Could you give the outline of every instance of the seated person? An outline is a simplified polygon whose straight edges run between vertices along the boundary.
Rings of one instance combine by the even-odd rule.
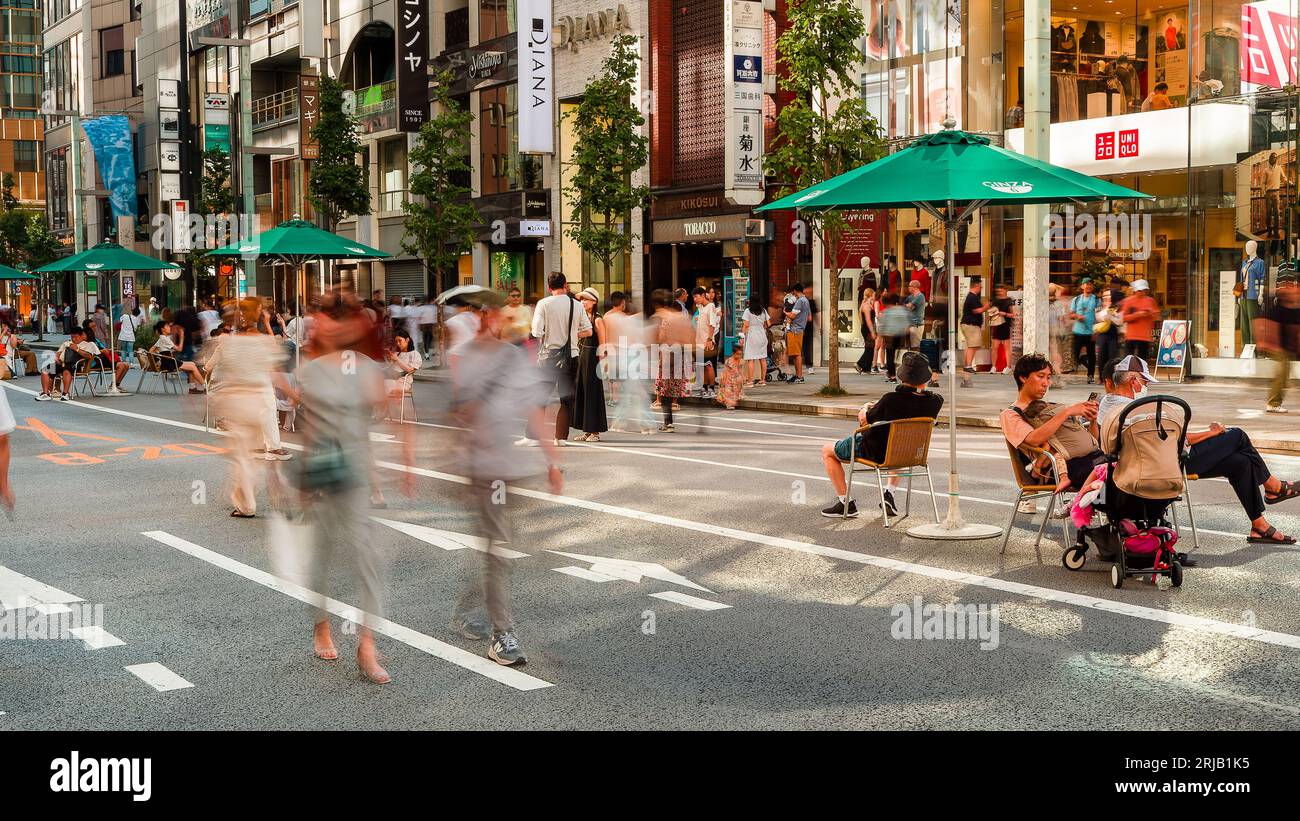
[[[875,402],[863,406],[857,415],[861,425],[878,422],[921,417],[937,418],[943,404],[943,396],[926,390],[932,374],[928,360],[919,352],[907,352],[897,370],[898,387]],[[838,502],[821,511],[823,517],[843,517],[847,505],[848,517],[856,517],[858,513],[855,502],[848,498],[844,464],[850,462],[850,443],[856,438],[856,456],[879,462],[885,458],[890,427],[882,426],[862,434],[857,434],[823,446],[822,452],[825,470],[836,492]],[[892,491],[900,482],[899,475],[891,475],[882,503],[890,516],[898,515]]]
[[[1028,354],[1019,359],[1013,372],[1019,392],[1015,403],[1000,415],[1001,428],[1009,444],[1018,449],[1025,445],[1046,449],[1056,461],[1059,475],[1058,492],[1083,486],[1095,466],[1101,461],[1102,453],[1097,444],[1097,401],[1087,401],[1064,406],[1046,402],[1044,398],[1051,385],[1053,367],[1042,354]],[[1046,476],[1045,465],[1036,461],[1031,470],[1037,478]],[[1086,426],[1078,421],[1080,416],[1085,420]]]
[[[22,340],[18,337],[11,323],[0,323],[0,379],[6,379],[13,378],[17,373],[17,362],[21,360],[25,363],[24,373],[29,375],[35,374],[37,370],[36,359],[34,353],[23,346]]]
[[[159,320],[154,327],[158,338],[151,347],[150,352],[157,355],[160,370],[164,372],[184,372],[187,376],[191,393],[202,393],[205,378],[203,373],[193,361],[181,361],[178,357],[179,352],[175,341],[171,334],[173,324],[166,320]]]
[[[1300,484],[1279,479],[1272,474],[1244,431],[1238,428],[1227,428],[1213,421],[1207,430],[1187,433],[1188,452],[1185,466],[1188,473],[1207,478],[1224,478],[1228,480],[1251,522],[1252,529],[1247,539],[1248,543],[1290,545],[1296,543],[1296,538],[1280,532],[1264,518],[1264,507],[1300,496]],[[1109,372],[1108,394],[1105,400],[1106,409],[1102,422],[1130,402],[1147,395],[1146,385],[1158,382],[1150,373],[1145,361],[1135,356],[1127,356],[1107,363],[1103,368],[1103,381]],[[1138,412],[1124,421],[1128,423],[1146,415]]]
[[[394,333],[395,350],[386,353],[389,364],[384,381],[386,394],[391,397],[400,398],[411,389],[414,374],[422,363],[420,355],[414,348],[414,344],[408,332],[403,329]]]
[[[74,327],[68,341],[62,343],[41,373],[42,391],[36,396],[36,401],[49,401],[53,399],[55,377],[60,375],[62,384],[60,401],[69,401],[75,371],[82,359],[95,359],[101,368],[108,368],[111,362],[95,342],[89,339],[84,328]],[[117,362],[115,369],[116,374],[115,381],[119,387],[128,369],[125,362]]]

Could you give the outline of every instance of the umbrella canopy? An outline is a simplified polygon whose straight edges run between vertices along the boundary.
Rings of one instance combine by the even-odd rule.
[[[922,204],[963,206],[977,202],[991,205],[1032,204],[1152,198],[1148,195],[991,145],[988,138],[954,129],[924,136],[908,148],[755,209],[764,211],[796,208],[813,211],[868,208],[912,208]]]
[[[36,280],[40,278],[39,275],[29,272],[19,270],[6,265],[0,264],[0,280],[6,281],[13,280]]]
[[[295,264],[311,259],[376,259],[389,258],[390,254],[329,232],[305,220],[295,219],[283,222],[273,228],[261,233],[251,240],[237,243],[210,251],[208,255],[221,256],[251,256],[280,258]]]
[[[81,253],[63,258],[37,269],[39,273],[60,272],[133,271],[175,269],[181,266],[132,251],[111,240],[106,240]]]

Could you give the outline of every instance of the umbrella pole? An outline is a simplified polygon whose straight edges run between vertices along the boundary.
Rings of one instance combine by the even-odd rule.
[[[948,423],[949,445],[948,510],[943,522],[919,525],[908,529],[908,536],[939,540],[970,540],[995,538],[1002,535],[1002,528],[992,525],[965,522],[960,510],[959,479],[957,467],[957,417],[956,413],[958,352],[957,331],[956,287],[952,287],[951,279],[954,275],[956,242],[959,223],[954,203],[949,200],[945,214],[946,244],[945,276],[950,278],[948,285],[948,306],[949,374]]]

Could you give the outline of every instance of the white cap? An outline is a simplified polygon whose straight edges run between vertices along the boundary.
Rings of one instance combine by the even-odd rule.
[[[1144,279],[1138,279],[1133,282],[1131,287],[1135,291],[1150,291],[1148,280]]]
[[[1146,361],[1134,355],[1128,355],[1116,366],[1115,375],[1125,372],[1135,373],[1142,377],[1147,383],[1157,383],[1160,381],[1150,374]]]

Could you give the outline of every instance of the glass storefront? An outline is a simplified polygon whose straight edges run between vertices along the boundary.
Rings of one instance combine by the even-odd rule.
[[[1055,209],[1050,281],[1069,286],[1109,263],[1121,266],[1129,279],[1147,278],[1167,318],[1191,320],[1192,341],[1205,347],[1198,355],[1234,357],[1243,347],[1237,321],[1220,315],[1232,302],[1221,297],[1240,268],[1246,240],[1255,240],[1274,280],[1279,262],[1296,253],[1297,97],[1282,89],[1294,83],[1300,44],[1296,0],[1170,2],[1157,0],[1051,0],[1046,85],[1050,92],[1051,161],[1153,195],[1147,202]],[[1025,90],[1024,0],[897,0],[862,4],[868,27],[861,92],[895,147],[940,128],[946,112],[962,127],[1017,150],[1022,146]],[[1023,282],[1021,209],[985,209],[973,222],[956,252],[957,268],[1017,287]],[[929,257],[946,239],[927,215],[899,209],[884,221],[882,254],[892,254],[904,271],[915,256]],[[856,325],[840,337],[848,345],[857,337]]]

